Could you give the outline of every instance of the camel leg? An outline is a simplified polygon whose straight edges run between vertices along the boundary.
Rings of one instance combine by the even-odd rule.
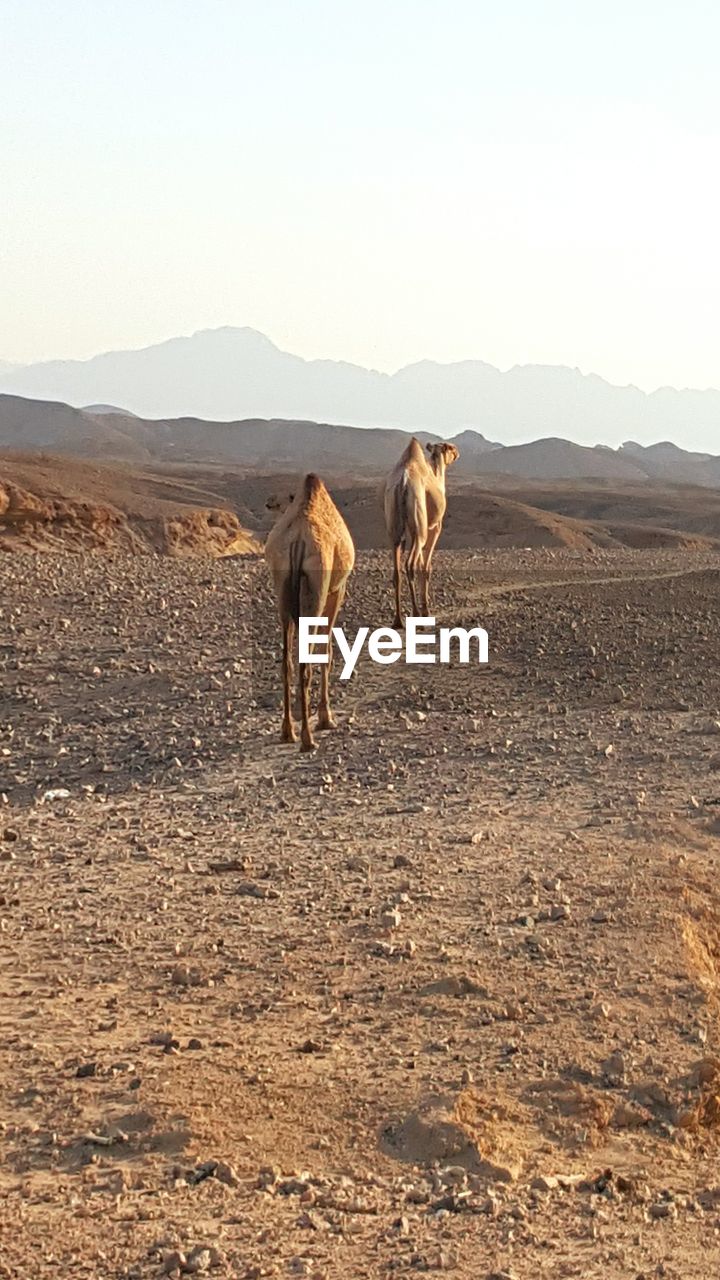
[[[415,543],[413,543],[408,554],[406,561],[406,574],[411,598],[412,610],[413,616],[420,616],[418,610],[416,590],[416,573],[418,565],[421,559],[421,548]]]
[[[345,588],[343,586],[328,595],[324,612],[328,619],[328,662],[321,665],[321,688],[317,724],[318,730],[329,730],[336,727],[331,711],[329,701],[329,680],[333,657],[332,630],[344,598]]]
[[[296,720],[301,720],[302,714],[302,702],[301,683],[299,679],[298,680],[294,699],[293,714]],[[313,689],[313,668],[310,664],[308,668],[308,698],[312,703]]]
[[[299,663],[298,691],[300,706],[301,732],[301,751],[312,751],[317,745],[313,737],[310,721],[310,692],[312,677],[312,663]],[[326,588],[320,574],[304,575],[300,585],[299,602],[299,612],[302,617],[324,616],[322,603]]]
[[[402,628],[401,601],[401,566],[402,546],[399,542],[393,549],[393,581],[395,601],[395,614],[393,626],[397,629]]]
[[[296,737],[291,710],[291,688],[293,672],[293,658],[292,653],[294,633],[294,622],[289,618],[283,621],[283,656],[282,660],[283,682],[283,715],[281,737],[282,742],[296,742]]]
[[[311,671],[310,664],[304,663],[299,665],[299,679],[298,677],[301,709],[301,751],[313,751],[317,745],[313,737],[310,722],[310,700],[309,696]]]
[[[424,551],[423,583],[424,603],[425,616],[430,616],[430,603],[429,592],[433,553],[441,531],[441,526],[437,526],[429,530],[428,539]]]

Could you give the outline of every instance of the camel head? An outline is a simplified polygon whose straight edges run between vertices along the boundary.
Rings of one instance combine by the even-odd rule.
[[[286,492],[271,495],[266,502],[266,509],[280,515],[285,512],[294,500],[295,494]]]
[[[459,451],[453,444],[445,442],[439,443],[434,443],[428,442],[426,446],[430,459],[431,465],[436,474],[442,474],[447,466],[451,465],[459,456]]]

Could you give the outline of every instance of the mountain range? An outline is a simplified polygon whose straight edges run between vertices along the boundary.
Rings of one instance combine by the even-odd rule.
[[[443,365],[426,359],[389,374],[338,361],[307,360],[279,349],[271,340],[253,329],[225,327],[176,338],[140,350],[108,352],[85,360],[56,360],[22,366],[0,362],[0,392],[70,405],[118,406],[138,417],[164,420],[190,416],[219,422],[252,418],[336,422],[356,427],[384,427],[433,432],[446,437],[468,429],[510,445],[523,444],[539,437],[566,437],[579,444],[617,446],[629,439],[643,445],[680,438],[711,454],[720,433],[720,391],[662,388],[649,394],[633,386],[618,387],[597,376],[564,366],[517,366],[504,372],[478,359]]]
[[[290,419],[249,419],[225,422],[186,417],[151,420],[116,410],[106,403],[82,410],[64,403],[0,394],[0,449],[145,464],[198,464],[289,473],[316,469],[337,475],[379,475],[391,466],[407,445],[408,434],[395,428],[371,428],[361,431],[351,426]],[[720,488],[720,456],[685,451],[668,442],[645,446],[632,441],[615,450],[604,446],[588,447],[555,437],[539,439],[526,444],[503,446],[470,429],[453,436],[461,454],[452,474],[458,477],[481,477],[489,487],[502,477],[518,477],[536,481],[588,479],[641,484],[656,481]],[[422,441],[442,438],[434,433],[417,431]]]

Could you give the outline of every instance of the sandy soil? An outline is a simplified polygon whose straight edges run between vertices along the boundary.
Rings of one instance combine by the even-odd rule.
[[[439,617],[445,622],[485,623],[491,636],[488,668],[362,667],[334,696],[339,725],[312,757],[278,744],[278,634],[261,563],[19,555],[0,560],[0,1276],[147,1279],[164,1275],[382,1277],[440,1271],[470,1277],[709,1277],[720,1264],[718,977],[720,930],[717,873],[720,792],[719,557],[699,552],[439,554]],[[389,620],[385,556],[361,555],[345,625]]]

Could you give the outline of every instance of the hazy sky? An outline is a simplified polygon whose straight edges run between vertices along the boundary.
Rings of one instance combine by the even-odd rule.
[[[28,360],[137,346],[217,324],[252,325],[299,355],[343,358],[389,370],[424,356],[445,360],[480,357],[504,367],[523,362],[565,363],[650,389],[661,384],[720,386],[720,9],[698,0],[492,0],[4,0],[0,0],[0,358]]]

